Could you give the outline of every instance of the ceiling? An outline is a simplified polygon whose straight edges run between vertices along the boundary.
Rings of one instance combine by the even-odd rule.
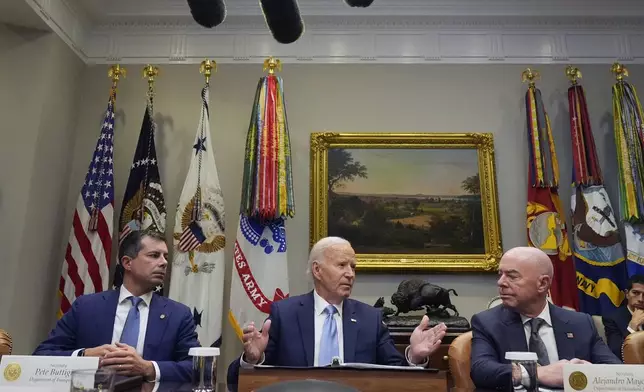
[[[573,59],[583,62],[610,62],[615,59],[644,63],[644,9],[644,0],[376,0],[369,8],[351,8],[342,0],[299,0],[298,4],[306,27],[304,35],[294,44],[282,45],[274,42],[265,24],[258,0],[226,0],[227,19],[214,29],[204,29],[192,20],[186,0],[0,0],[0,15],[5,14],[2,7],[16,8],[15,17],[28,5],[33,11],[28,16],[39,18],[62,38],[88,63],[111,63],[115,62],[156,63],[198,62],[205,57],[213,57],[222,62],[260,62],[268,55],[278,55],[285,61],[342,62],[476,62],[502,61],[511,62],[552,62]]]
[[[25,27],[40,30],[51,30],[38,13],[31,7],[23,0],[0,0],[0,23]]]

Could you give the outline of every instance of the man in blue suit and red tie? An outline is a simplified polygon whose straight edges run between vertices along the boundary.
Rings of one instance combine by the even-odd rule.
[[[363,363],[404,366],[427,366],[430,356],[440,345],[447,328],[443,323],[429,329],[429,319],[425,315],[420,324],[413,332],[404,356],[398,352],[383,320],[381,311],[371,306],[349,298],[355,278],[356,257],[353,249],[348,241],[338,237],[326,237],[314,245],[309,256],[309,270],[314,282],[314,290],[307,294],[292,297],[273,303],[270,314],[259,332],[253,324],[243,329],[244,352],[242,356],[231,363],[228,370],[228,388],[236,391],[240,366],[252,368],[254,364],[303,367],[326,366],[336,360],[343,363]]]
[[[188,307],[153,292],[155,287],[163,283],[166,273],[168,250],[164,237],[155,231],[132,231],[122,242],[119,251],[119,258],[125,272],[121,289],[80,296],[74,301],[70,310],[59,320],[47,339],[36,348],[34,355],[69,356],[91,356],[100,358],[99,367],[115,369],[120,375],[140,375],[149,381],[187,381],[191,379],[192,363],[188,353],[190,348],[199,346],[192,313]]]
[[[538,359],[537,378],[540,385],[563,388],[563,368],[566,363],[581,364],[617,364],[621,363],[600,337],[590,315],[564,309],[548,303],[547,297],[553,278],[553,266],[549,257],[542,250],[531,247],[516,247],[503,254],[499,267],[499,278],[497,283],[502,304],[474,315],[471,321],[473,335],[471,357],[471,379],[477,387],[507,390],[523,385],[530,386],[530,378],[525,368],[513,367],[505,357],[506,352],[536,352]]]

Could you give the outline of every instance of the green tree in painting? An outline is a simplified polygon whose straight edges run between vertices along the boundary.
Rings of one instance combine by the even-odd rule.
[[[328,192],[331,194],[339,188],[343,186],[342,182],[349,181],[353,181],[356,177],[367,178],[367,168],[359,162],[355,161],[351,153],[344,149],[328,149]]]
[[[481,249],[484,241],[482,215],[482,210],[480,198],[480,178],[478,174],[476,175],[467,177],[466,179],[462,181],[462,189],[472,196],[479,196],[472,200],[468,200],[466,207],[465,205],[466,217],[465,224],[467,229],[465,235],[466,233],[467,242],[469,247]]]
[[[479,176],[478,174],[476,175],[467,177],[466,179],[462,181],[462,185],[461,186],[463,190],[472,195],[480,195],[480,183]]]

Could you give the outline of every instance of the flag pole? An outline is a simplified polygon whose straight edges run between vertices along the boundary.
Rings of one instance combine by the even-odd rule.
[[[268,70],[268,74],[270,75],[274,75],[276,70],[281,72],[282,68],[282,65],[280,60],[271,56],[265,60],[263,64],[263,71],[264,71]]]
[[[202,61],[200,65],[200,73],[204,74],[205,78],[205,82],[208,86],[210,82],[210,78],[213,71],[216,72],[217,70],[217,63],[213,60],[207,59],[203,61]]]
[[[126,77],[127,73],[126,69],[120,66],[120,64],[115,64],[110,67],[108,71],[108,76],[112,81],[112,86],[115,90],[117,87],[117,85],[120,80],[121,76],[124,78]]]
[[[550,120],[545,107],[540,89],[536,87],[536,81],[540,79],[540,73],[536,70],[527,67],[522,73],[522,82],[527,82],[529,86],[525,95],[529,161],[528,169],[529,183],[527,198],[526,222],[528,245],[542,250],[551,260],[554,270],[554,277],[550,290],[550,295],[554,304],[578,310],[578,299],[575,270],[562,211],[563,211],[558,194],[559,178],[559,169]]]
[[[573,65],[568,65],[565,71],[566,75],[569,79],[572,85],[575,86],[578,84],[578,79],[581,79],[582,77],[581,71],[576,67],[571,66]]]

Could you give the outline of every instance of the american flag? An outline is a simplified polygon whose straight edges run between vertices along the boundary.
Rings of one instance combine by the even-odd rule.
[[[193,250],[200,246],[206,239],[202,229],[199,224],[195,220],[188,225],[182,233],[180,237],[178,247],[183,252],[188,252]]]
[[[113,152],[115,91],[112,90],[96,147],[77,202],[59,284],[59,294],[61,298],[61,304],[58,314],[59,318],[70,309],[71,305],[76,298],[84,294],[100,292],[108,288],[112,244],[114,191],[113,190]]]

